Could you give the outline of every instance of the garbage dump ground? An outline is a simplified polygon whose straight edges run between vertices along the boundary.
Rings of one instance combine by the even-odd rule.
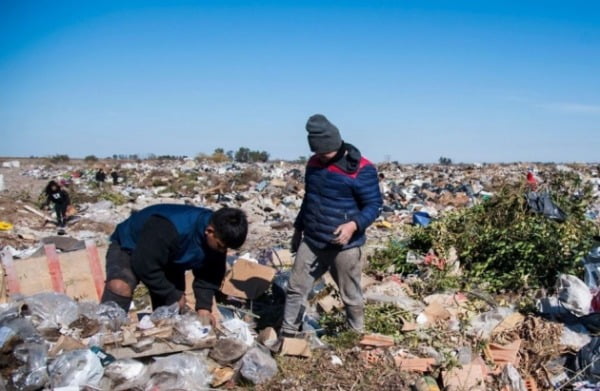
[[[381,217],[368,229],[362,282],[366,306],[366,333],[359,335],[346,329],[342,305],[328,274],[314,285],[304,319],[302,336],[282,339],[278,334],[293,255],[287,250],[303,195],[303,165],[284,162],[249,164],[190,160],[118,161],[51,163],[42,159],[3,160],[0,170],[0,243],[3,271],[0,317],[0,389],[38,390],[45,389],[159,390],[185,389],[330,390],[600,390],[600,230],[600,165],[576,164],[378,165],[385,202]],[[158,203],[186,203],[213,208],[228,206],[244,208],[250,219],[249,238],[239,252],[228,254],[229,268],[215,310],[221,317],[214,328],[205,324],[192,312],[179,314],[177,308],[163,306],[152,313],[143,286],[136,291],[132,311],[128,314],[110,303],[98,305],[108,234],[133,211]],[[51,178],[62,182],[74,202],[64,235],[58,235],[52,212],[40,209],[42,189]],[[116,183],[95,180],[98,168],[119,173]]]

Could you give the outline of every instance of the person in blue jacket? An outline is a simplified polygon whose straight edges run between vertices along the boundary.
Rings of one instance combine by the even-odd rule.
[[[140,281],[148,288],[153,308],[178,302],[181,309],[185,308],[185,271],[192,269],[194,276],[193,289],[196,300],[195,310],[202,316],[214,322],[211,312],[214,294],[219,288],[225,273],[226,265],[226,253],[228,248],[239,248],[245,241],[248,229],[247,217],[242,210],[233,208],[223,208],[215,212],[211,210],[189,205],[161,204],[148,207],[134,213],[127,219],[119,224],[110,238],[111,242],[106,254],[106,283],[101,302],[113,301],[128,312],[134,290]]]
[[[361,332],[364,327],[364,306],[361,288],[362,256],[361,247],[366,241],[365,231],[379,215],[383,204],[376,167],[363,157],[356,147],[343,141],[337,128],[323,115],[317,114],[309,117],[306,127],[310,149],[314,154],[307,163],[305,175],[305,195],[295,223],[291,246],[292,252],[297,252],[288,284],[283,322],[281,330],[283,336],[296,336],[300,329],[308,295],[315,281],[329,270],[339,289],[341,298],[344,304],[348,323],[351,329]]]

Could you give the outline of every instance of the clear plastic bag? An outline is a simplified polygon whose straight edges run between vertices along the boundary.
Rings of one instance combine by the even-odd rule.
[[[31,312],[33,323],[40,329],[47,329],[67,327],[78,318],[79,310],[77,303],[72,299],[64,294],[53,292],[46,292],[30,296],[24,300]]]
[[[245,322],[237,318],[234,318],[229,320],[222,322],[222,325],[225,330],[228,337],[234,338],[243,342],[248,346],[253,346],[255,339],[250,329],[249,325]]]
[[[57,357],[49,366],[49,370],[52,387],[79,387],[87,385],[92,386],[97,386],[103,377],[104,371],[100,360],[93,352],[88,349],[80,349],[65,353]]]
[[[116,361],[105,367],[105,376],[111,380],[111,389],[115,391],[128,390],[136,387],[142,382],[147,371],[147,367],[142,362],[132,359],[125,359]]]
[[[515,312],[514,309],[507,307],[499,307],[487,312],[479,315],[470,321],[470,325],[467,330],[467,334],[482,339],[489,339],[493,330],[507,317],[511,314]]]
[[[212,327],[204,325],[196,312],[190,312],[190,313],[175,317],[175,323],[174,327],[176,334],[173,339],[174,342],[192,346],[196,346],[202,343],[210,333]]]
[[[269,352],[262,349],[262,348],[258,346],[252,348],[246,353],[242,359],[241,375],[254,384],[261,384],[266,382],[276,375],[278,371],[277,364]]]
[[[15,348],[13,353],[15,358],[25,364],[16,370],[12,376],[12,382],[15,387],[20,390],[36,390],[45,386],[49,380],[47,370],[47,364],[48,350],[45,344],[41,343],[30,343],[32,342],[19,345]]]
[[[205,388],[210,384],[212,377],[209,373],[203,356],[191,353],[186,352],[165,357],[159,357],[150,367],[145,384],[145,390],[152,391],[175,390],[173,389],[186,390],[193,390]]]
[[[173,322],[175,317],[179,314],[179,306],[177,302],[171,305],[158,307],[150,316],[150,319],[154,324],[159,325]]]
[[[121,327],[129,322],[129,317],[128,319],[127,314],[117,303],[110,301],[99,305],[96,311],[96,317],[102,326],[107,329],[111,331],[118,331]]]

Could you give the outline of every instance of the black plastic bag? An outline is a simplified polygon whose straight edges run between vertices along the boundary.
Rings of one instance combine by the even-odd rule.
[[[542,214],[546,217],[550,219],[555,220],[559,222],[564,222],[567,217],[566,213],[562,210],[553,202],[550,194],[546,191],[538,193],[537,192],[529,191],[526,196],[528,206],[531,211]]]

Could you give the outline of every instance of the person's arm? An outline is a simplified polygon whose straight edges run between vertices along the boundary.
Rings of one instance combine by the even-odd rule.
[[[361,211],[358,215],[354,216],[353,219],[357,226],[357,231],[364,231],[368,226],[372,224],[379,215],[383,205],[383,201],[379,186],[377,171],[374,166],[368,165],[361,170],[358,176],[353,190]]]
[[[152,293],[164,298],[167,306],[180,300],[184,292],[179,290],[166,278],[164,270],[173,254],[175,254],[178,248],[178,234],[173,224],[166,219],[158,216],[150,216],[142,228],[131,258],[131,263],[132,269],[140,279]]]
[[[206,258],[200,267],[193,269],[194,278],[193,285],[194,294],[196,299],[196,303],[195,307],[196,311],[201,310],[205,310],[210,311],[212,308],[213,300],[215,293],[219,290],[226,271],[226,253],[222,253],[214,251],[211,251],[206,254]]]
[[[63,200],[63,204],[68,206],[69,204],[70,206],[70,198],[68,192],[67,192],[63,190],[62,192]]]

